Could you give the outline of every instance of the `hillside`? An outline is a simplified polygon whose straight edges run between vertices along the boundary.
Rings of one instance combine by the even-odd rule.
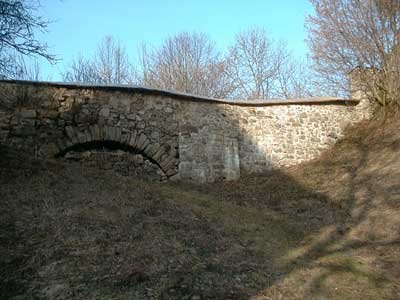
[[[257,176],[244,176],[241,181],[200,185],[169,183],[151,183],[118,176],[113,173],[85,168],[73,163],[68,165],[57,162],[39,162],[3,146],[0,151],[0,299],[7,299],[302,299],[400,299],[400,136],[398,120],[390,120],[383,125],[377,121],[348,130],[346,137],[319,159],[284,171],[275,171]]]

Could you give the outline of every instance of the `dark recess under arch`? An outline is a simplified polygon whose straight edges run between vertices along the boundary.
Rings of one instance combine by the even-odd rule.
[[[64,157],[67,153],[73,151],[78,152],[82,152],[90,150],[100,149],[117,150],[122,150],[129,153],[134,154],[138,154],[142,155],[146,159],[147,159],[152,163],[156,165],[162,170],[164,171],[160,163],[153,158],[147,155],[143,150],[129,145],[114,141],[110,140],[103,140],[101,141],[91,141],[82,143],[78,143],[68,147],[56,154],[56,158]]]

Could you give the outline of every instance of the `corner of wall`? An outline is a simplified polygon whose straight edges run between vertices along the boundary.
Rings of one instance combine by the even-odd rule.
[[[367,87],[363,83],[368,75],[369,70],[359,67],[357,67],[349,73],[350,81],[350,86],[351,98],[360,102],[355,106],[354,117],[351,123],[356,123],[361,121],[370,119],[371,118],[376,107],[372,101],[370,96],[368,94]]]

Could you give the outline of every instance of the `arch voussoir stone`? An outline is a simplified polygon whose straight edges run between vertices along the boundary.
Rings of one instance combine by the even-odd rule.
[[[80,130],[76,129],[76,133],[79,141],[79,143],[83,144],[91,141],[91,137],[87,129],[85,128],[82,130]]]
[[[143,150],[145,154],[149,157],[152,157],[154,160],[154,154],[158,151],[160,147],[159,143],[149,143],[145,149]]]
[[[134,147],[136,146],[136,142],[138,137],[138,133],[135,129],[133,132],[131,132],[128,143],[129,146]]]
[[[150,142],[145,134],[142,133],[138,138],[137,143],[136,141],[136,146],[134,146],[140,149],[145,149]]]
[[[129,133],[123,133],[122,135],[121,133],[121,138],[120,140],[121,144],[125,145],[129,145],[129,142],[131,134]]]
[[[65,130],[66,135],[72,144],[76,144],[79,143],[77,136],[76,136],[74,128],[71,126],[67,126],[66,125]]]
[[[63,156],[74,146],[94,142],[114,142],[119,144],[123,147],[127,147],[141,153],[153,162],[158,165],[165,175],[169,177],[176,174],[178,161],[175,157],[176,152],[171,150],[170,146],[165,144],[161,145],[157,142],[153,142],[143,133],[136,130],[124,133],[121,127],[105,125],[100,127],[97,123],[84,128],[69,126],[65,126],[65,133],[63,138],[58,140],[57,143],[59,150],[59,156]]]
[[[165,171],[167,171],[172,167],[174,167],[177,163],[177,161],[175,157],[171,156],[167,156],[164,160],[160,162],[160,164],[161,168]]]
[[[91,125],[90,127],[89,125],[89,130],[92,140],[95,140],[96,138],[96,125]],[[99,140],[99,136],[97,136],[98,141]]]
[[[168,147],[164,145],[163,145],[159,147],[157,151],[153,154],[153,158],[157,161],[160,161],[161,157],[166,153],[167,155],[167,151],[169,147]]]
[[[103,140],[111,140],[111,127],[109,126],[103,126],[102,130],[103,134]]]
[[[121,138],[122,132],[121,127],[113,127],[112,134],[112,140],[116,142],[121,142]]]
[[[89,128],[85,128],[84,132],[85,136],[85,140],[88,142],[93,140],[93,138],[90,132]]]

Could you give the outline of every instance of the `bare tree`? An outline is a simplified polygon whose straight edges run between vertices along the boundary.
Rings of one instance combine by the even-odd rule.
[[[237,97],[248,99],[269,99],[273,96],[273,92],[278,76],[281,72],[283,67],[287,60],[289,55],[284,44],[275,42],[269,38],[265,30],[260,28],[253,28],[242,32],[236,36],[234,45],[231,47],[229,55],[232,68],[230,69],[231,73],[230,75],[238,85]]]
[[[174,90],[206,96],[221,98],[229,97],[233,93],[234,86],[228,76],[227,69],[229,65],[225,59],[221,59],[221,55],[216,51],[214,43],[204,34],[190,33],[184,32],[166,39],[160,48],[150,48],[144,44],[141,53],[142,85],[164,89]]]
[[[106,36],[99,45],[93,58],[88,58],[80,57],[77,59],[73,60],[68,70],[62,74],[64,81],[103,84],[133,84],[135,81],[135,72],[126,52],[125,48],[119,40],[111,36]]]
[[[95,59],[97,73],[99,77],[101,83],[110,84],[123,84],[121,83],[131,84],[133,83],[132,72],[132,66],[129,61],[125,48],[119,40],[111,36],[106,36],[101,43],[98,48]]]
[[[40,67],[37,61],[26,60],[23,55],[15,51],[9,51],[7,55],[7,69],[5,73],[2,78],[12,79],[27,80],[36,80],[36,81],[41,79],[40,71]]]
[[[62,74],[63,80],[67,82],[93,83],[99,83],[99,78],[97,73],[96,66],[92,61],[81,56],[71,62],[69,70]]]
[[[7,78],[16,76],[15,69],[15,64],[19,61],[18,54],[25,56],[36,56],[43,57],[51,62],[55,62],[55,56],[48,54],[47,49],[47,45],[39,41],[35,37],[35,31],[47,31],[48,22],[36,14],[39,4],[37,1],[19,0],[0,0],[0,77]]]
[[[36,60],[31,61],[27,61],[22,55],[17,54],[15,58],[14,74],[14,78],[21,80],[39,81],[43,79],[39,62]]]
[[[308,68],[309,64],[305,61],[297,60],[291,57],[284,62],[286,63],[282,66],[279,73],[277,74],[272,93],[276,98],[282,98],[286,99],[295,98],[306,98],[316,96],[320,94],[314,90],[314,81],[312,71]]]
[[[315,14],[308,17],[307,24],[309,35],[308,42],[312,52],[313,65],[321,80],[321,87],[330,90],[349,91],[348,73],[357,67],[370,70],[366,72],[361,72],[365,77],[360,79],[366,91],[372,98],[382,105],[400,104],[400,44],[400,1],[396,0],[310,0],[315,9]]]

